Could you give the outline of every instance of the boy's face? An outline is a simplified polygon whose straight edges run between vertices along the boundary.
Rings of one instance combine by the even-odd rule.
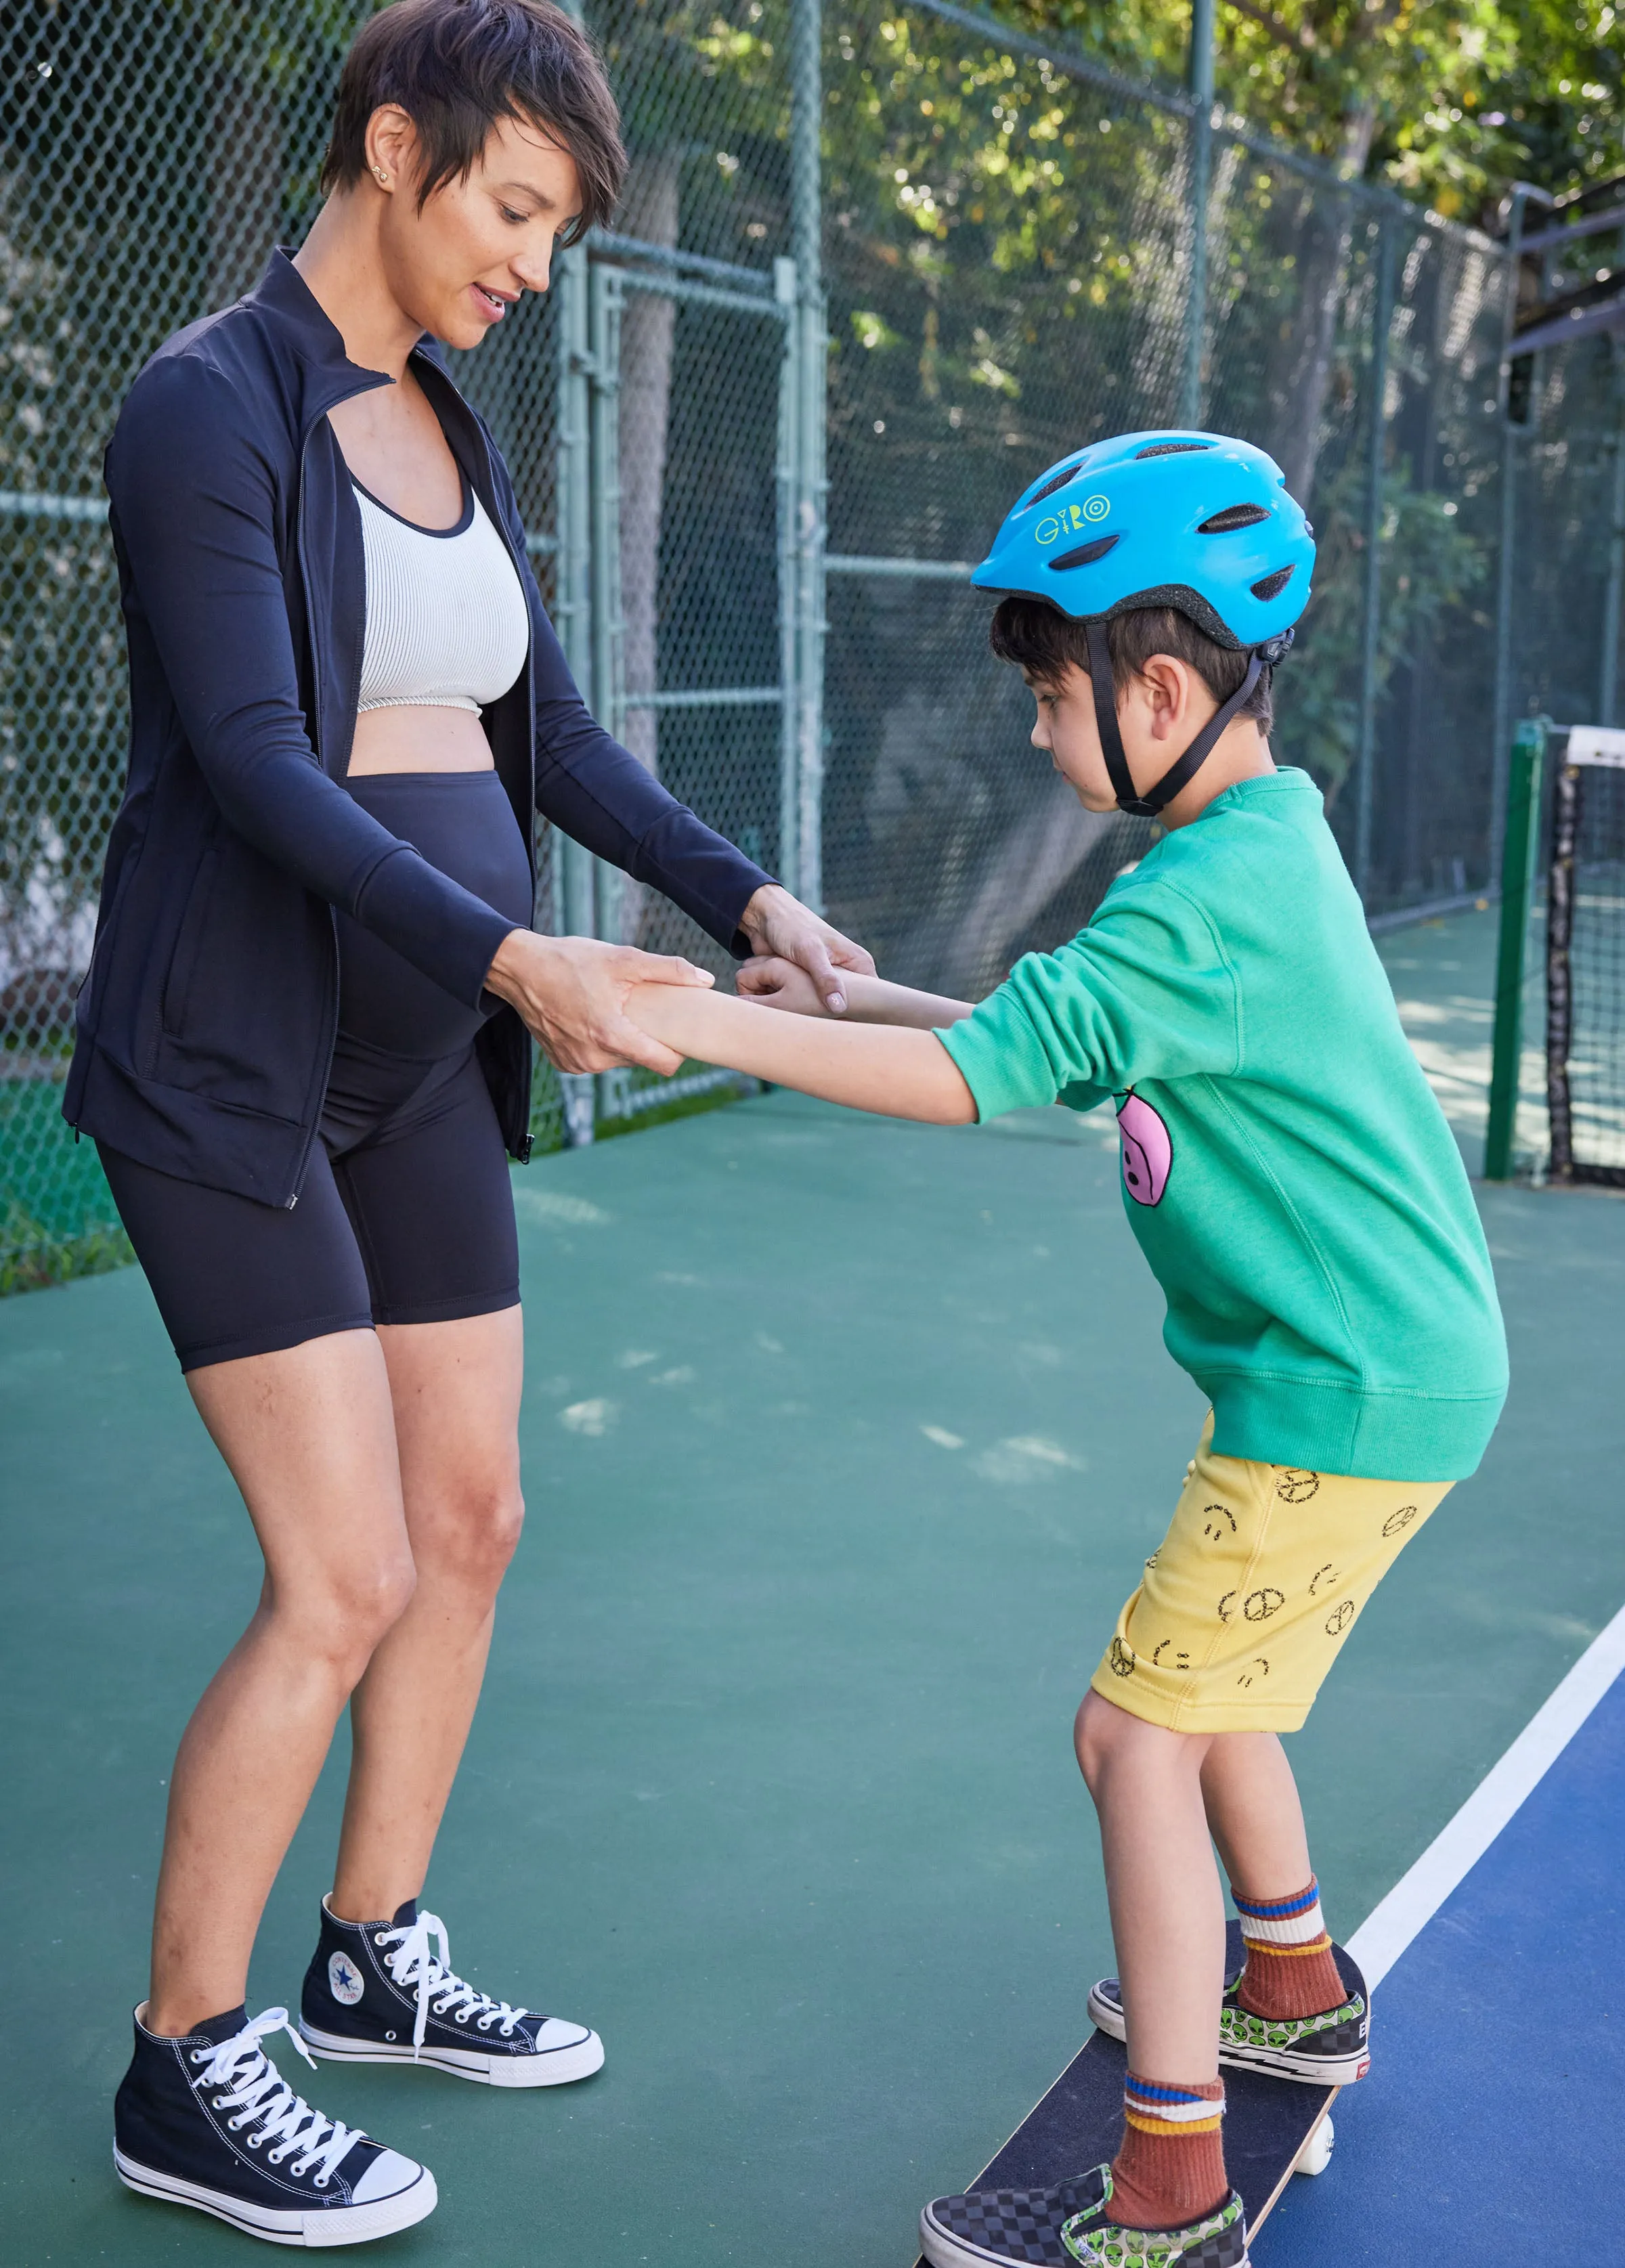
[[[1101,814],[1116,808],[1116,799],[1104,762],[1095,712],[1092,683],[1086,671],[1068,663],[1063,677],[1053,683],[1024,677],[1037,703],[1037,718],[1030,737],[1033,747],[1050,753],[1055,770],[1070,784],[1086,809]]]
[[[1154,655],[1117,695],[1117,715],[1124,754],[1136,792],[1143,794],[1161,777],[1216,711],[1218,702],[1197,670],[1171,655]],[[1068,663],[1061,678],[1053,682],[1025,677],[1038,705],[1031,744],[1050,753],[1055,770],[1067,781],[1087,810],[1102,814],[1116,809],[1116,799],[1101,748],[1091,680],[1083,668]],[[1181,825],[1209,799],[1221,769],[1210,760],[1202,777],[1188,784],[1163,814],[1164,826]],[[1248,770],[1272,769],[1267,747],[1252,719],[1235,718],[1219,745],[1246,752]]]

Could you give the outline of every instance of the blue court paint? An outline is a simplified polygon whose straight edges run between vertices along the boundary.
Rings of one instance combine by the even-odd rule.
[[[1625,1677],[1614,1684],[1496,1839],[1395,1965],[1374,1998],[1372,2074],[1336,2104],[1337,2150],[1323,2176],[1296,2178],[1252,2248],[1258,2268],[1387,2268],[1424,2258],[1442,2268],[1477,2268],[1496,2260],[1625,2261],[1620,2195],[1625,2171],[1625,1974],[1621,1957],[1625,1898]]]

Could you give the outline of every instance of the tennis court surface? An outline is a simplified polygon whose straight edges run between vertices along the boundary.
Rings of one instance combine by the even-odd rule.
[[[439,2212],[371,2257],[490,2268],[908,2266],[919,2205],[981,2166],[1082,2041],[1089,1982],[1112,1964],[1095,1835],[1069,1750],[1069,1717],[1135,1569],[1165,1524],[1203,1410],[1159,1346],[1159,1301],[1122,1219],[1109,1125],[1046,1112],[956,1133],[862,1121],[779,1094],[531,1167],[518,1177],[530,1344],[525,1439],[530,1528],[505,1595],[487,1697],[426,1893],[464,1975],[599,2027],[609,2061],[583,2087],[510,2095],[430,2073],[328,2068],[304,2092],[433,2166]],[[184,1716],[253,1604],[255,1555],[236,1497],[195,1419],[141,1277],[130,1270],[0,1304],[8,1751],[4,1880],[13,2016],[1,2085],[0,2255],[14,2264],[247,2260],[249,2243],[209,2220],[127,2198],[111,2176],[108,2114],[141,1983],[166,1771]],[[1489,1459],[1405,1554],[1293,1749],[1332,1927],[1347,1937],[1407,1872],[1625,1601],[1625,1527],[1618,1517],[1625,1204],[1606,1193],[1480,1192],[1513,1338],[1514,1391]],[[1257,2244],[1262,2264],[1489,2257],[1482,2227],[1449,2203],[1517,2189],[1554,2257],[1617,2221],[1597,2209],[1625,2090],[1614,1926],[1603,1957],[1597,1900],[1616,1896],[1625,1705],[1604,1700],[1378,1993],[1374,2079],[1339,2104],[1339,2150],[1319,2182],[1298,2181]],[[1407,1013],[1473,1157],[1488,1064],[1492,915],[1395,933],[1384,946]],[[296,2002],[336,1828],[337,1751],[267,1911],[249,2005]],[[1556,1976],[1560,1942],[1577,1948],[1561,2029],[1532,2022],[1524,1999]]]

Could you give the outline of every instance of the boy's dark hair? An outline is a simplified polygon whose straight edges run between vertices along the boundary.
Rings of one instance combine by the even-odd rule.
[[[1154,655],[1164,654],[1184,661],[1195,669],[1221,706],[1242,685],[1250,659],[1246,649],[1222,647],[1178,609],[1163,607],[1131,608],[1109,619],[1107,630],[1114,686],[1119,696]],[[1086,626],[1040,599],[1011,594],[998,606],[990,628],[990,644],[995,657],[1020,667],[1033,683],[1054,689],[1071,664],[1089,676],[1089,662]],[[1273,723],[1272,671],[1266,667],[1237,715],[1250,717],[1266,734]]]
[[[418,210],[449,180],[468,179],[497,120],[506,117],[542,126],[573,158],[580,188],[581,211],[561,241],[575,242],[591,225],[607,224],[618,200],[627,166],[616,105],[598,50],[583,28],[549,0],[395,0],[364,24],[349,50],[342,70],[333,130],[319,181],[322,193],[351,186],[367,173],[364,136],[373,112],[391,102],[408,112],[418,134],[424,165],[417,192]]]

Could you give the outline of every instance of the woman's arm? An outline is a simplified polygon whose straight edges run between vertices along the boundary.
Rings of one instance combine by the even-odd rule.
[[[513,924],[383,828],[318,764],[306,725],[276,534],[277,484],[243,397],[219,372],[188,353],[170,353],[147,367],[125,401],[106,460],[114,532],[133,585],[132,641],[149,634],[188,746],[227,824],[282,869],[358,920],[465,1005],[477,1005],[489,965]]]
[[[735,1070],[852,1108],[884,1115],[944,1124],[971,1123],[977,1114],[969,1087],[952,1060],[930,1030],[857,1024],[815,1014],[770,1014],[751,1002],[674,985],[649,984],[634,987],[626,998],[626,1014],[650,1036],[678,1055]]]
[[[538,811],[582,845],[667,896],[735,956],[788,954],[809,971],[826,1004],[839,1011],[845,1003],[841,974],[847,969],[873,972],[873,957],[800,902],[752,860],[678,801],[594,718],[583,700],[527,563],[522,574],[531,617],[536,712],[535,783]],[[510,482],[493,441],[491,459],[517,558],[524,562],[522,529]]]

